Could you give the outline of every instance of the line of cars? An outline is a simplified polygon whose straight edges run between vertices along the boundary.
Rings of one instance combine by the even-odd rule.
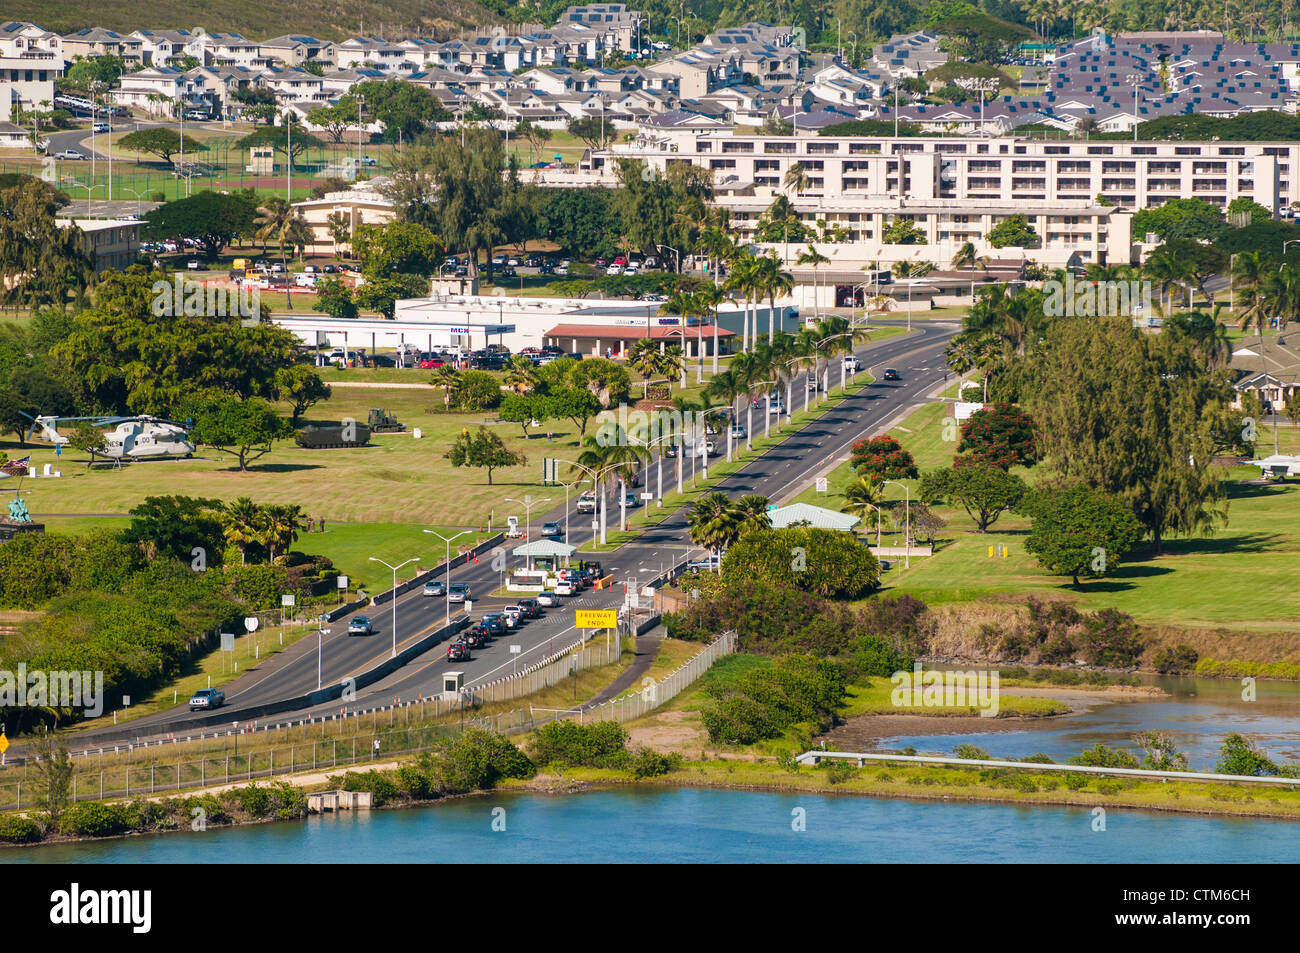
[[[480,619],[461,632],[459,636],[449,644],[446,654],[447,660],[451,662],[471,661],[472,651],[483,647],[492,639],[514,630],[531,620],[540,618],[545,614],[541,600],[534,598],[525,598],[498,611],[485,613]]]

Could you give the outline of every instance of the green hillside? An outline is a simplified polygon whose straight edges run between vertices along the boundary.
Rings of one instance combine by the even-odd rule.
[[[5,0],[3,19],[34,22],[54,32],[65,33],[93,25],[125,33],[138,29],[192,29],[200,26],[210,32],[238,32],[253,39],[264,39],[288,33],[310,34],[323,39],[340,40],[357,34],[363,26],[368,35],[382,34],[385,38],[436,32],[442,38],[461,29],[500,22],[500,18],[473,0],[272,0],[195,0],[189,3],[164,2],[143,4],[136,0],[65,0],[53,6],[44,0]]]

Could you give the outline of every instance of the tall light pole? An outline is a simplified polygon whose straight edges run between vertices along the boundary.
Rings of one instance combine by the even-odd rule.
[[[558,463],[566,463],[573,469],[586,474],[583,480],[579,480],[564,484],[566,490],[565,513],[565,542],[569,541],[569,522],[568,492],[571,487],[590,479],[593,484],[593,491],[598,491],[599,485],[596,470],[571,460],[553,458]],[[594,549],[596,545],[596,535],[594,529],[592,543]],[[596,516],[593,512],[593,523]]]
[[[882,484],[890,484],[899,486],[903,488],[905,492],[905,536],[904,540],[905,558],[905,569],[910,569],[910,492],[907,486],[896,481],[883,480]]]
[[[1127,77],[1133,88],[1133,115],[1134,119],[1133,134],[1133,141],[1138,142],[1138,89],[1143,77],[1137,73],[1131,73]]]
[[[317,617],[318,625],[318,681],[317,690],[319,691],[322,687],[322,667],[323,645],[323,636],[324,632],[323,625],[325,618],[323,615]]]
[[[474,531],[466,530],[447,538],[430,529],[424,529],[423,532],[433,535],[444,541],[446,546],[445,569],[445,584],[446,590],[444,597],[446,609],[445,620],[445,625],[450,626],[450,575],[451,571],[450,558],[450,541]]]
[[[551,502],[551,498],[544,498],[539,500],[535,500],[529,495],[525,495],[522,500],[506,498],[505,502],[514,502],[525,506],[526,510],[526,530],[525,537],[529,545],[531,544],[531,505],[535,502],[542,503],[547,502]],[[531,554],[527,560],[528,570],[532,569]]]
[[[414,557],[394,566],[376,557],[369,557],[369,561],[381,563],[391,570],[393,574],[392,619],[392,657],[396,657],[396,609],[397,595],[396,591],[397,585],[396,574],[399,569],[412,562],[418,561],[420,557]]]

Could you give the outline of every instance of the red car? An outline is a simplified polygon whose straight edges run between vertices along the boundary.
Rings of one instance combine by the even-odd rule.
[[[444,366],[446,362],[440,358],[428,358],[419,361],[418,366],[421,369],[435,369]]]

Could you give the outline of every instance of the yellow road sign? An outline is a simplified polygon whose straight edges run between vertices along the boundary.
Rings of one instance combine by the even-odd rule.
[[[9,746],[9,742],[7,738],[4,734],[0,734],[0,755],[3,755],[7,750]]]
[[[579,629],[592,629],[613,628],[617,627],[617,610],[575,610],[575,627]]]

